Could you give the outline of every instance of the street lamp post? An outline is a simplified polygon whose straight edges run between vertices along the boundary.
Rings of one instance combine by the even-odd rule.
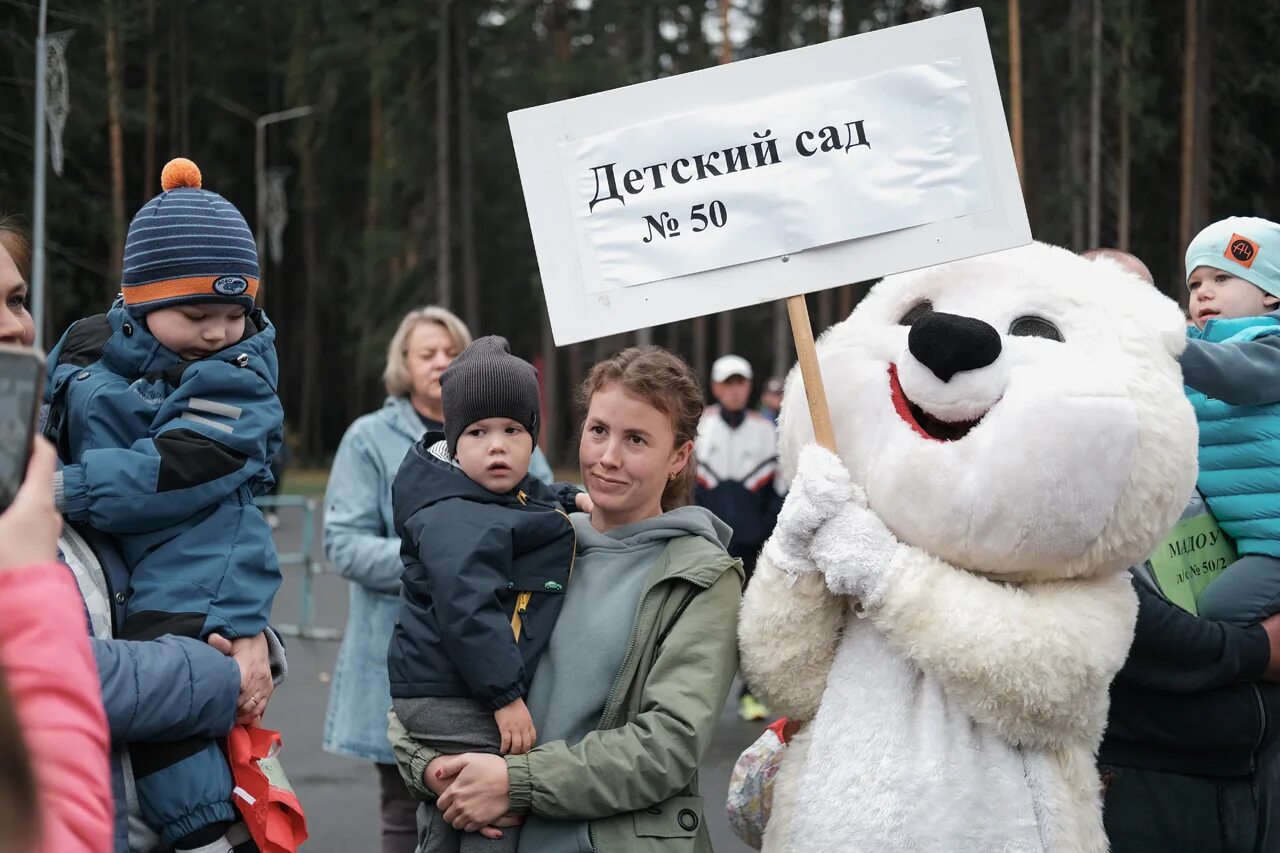
[[[308,116],[314,112],[314,108],[308,105],[261,116],[255,119],[255,204],[256,212],[255,235],[260,268],[260,289],[262,277],[261,271],[265,264],[266,251],[265,246],[266,224],[266,172],[265,127],[271,124]]]
[[[259,262],[259,288],[262,288],[266,263],[266,163],[265,128],[271,124],[304,117],[314,113],[314,107],[309,105],[271,113],[260,116],[213,91],[205,93],[210,100],[232,113],[255,124],[255,238]]]
[[[45,234],[47,131],[46,107],[47,55],[47,0],[40,0],[38,16],[38,31],[35,47],[35,96],[34,161],[33,190],[34,200],[30,289],[35,330],[35,343],[38,348],[43,344],[45,317],[44,283],[45,275]]]

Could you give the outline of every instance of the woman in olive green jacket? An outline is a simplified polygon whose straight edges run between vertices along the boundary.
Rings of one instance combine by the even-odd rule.
[[[440,755],[411,741],[392,714],[389,734],[405,781],[424,800],[440,795],[436,805],[453,826],[490,835],[522,821],[520,853],[622,853],[626,851],[711,851],[697,784],[697,767],[708,746],[737,667],[735,629],[743,579],[742,564],[725,552],[730,530],[711,514],[690,504],[693,480],[692,449],[704,397],[685,362],[658,347],[629,349],[595,366],[582,387],[586,415],[579,452],[582,476],[594,505],[592,513],[573,516],[579,553],[560,616],[527,698],[538,736],[538,745],[525,755]]]

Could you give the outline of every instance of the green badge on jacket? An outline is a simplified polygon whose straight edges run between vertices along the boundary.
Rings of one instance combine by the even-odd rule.
[[[1155,579],[1165,597],[1192,614],[1198,614],[1197,601],[1205,588],[1236,560],[1236,552],[1234,544],[1221,529],[1206,507],[1202,512],[1180,520],[1170,531],[1148,560]]]
[[[544,583],[544,589],[550,591],[559,591],[563,590],[563,586],[556,582],[552,581],[548,581]]]

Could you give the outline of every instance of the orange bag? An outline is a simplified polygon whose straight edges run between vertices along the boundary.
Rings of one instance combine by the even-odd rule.
[[[280,734],[274,730],[237,725],[227,737],[227,751],[235,787],[233,797],[252,837],[262,853],[294,853],[308,838],[305,814],[285,775],[278,756],[283,743]]]

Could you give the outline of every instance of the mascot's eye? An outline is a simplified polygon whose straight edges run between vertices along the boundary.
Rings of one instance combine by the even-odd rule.
[[[1058,328],[1051,322],[1041,317],[1029,315],[1015,319],[1010,325],[1009,332],[1010,336],[1024,336],[1039,337],[1060,342],[1064,341],[1062,334]]]
[[[925,315],[933,311],[933,305],[929,300],[925,300],[916,304],[905,313],[899,321],[899,325],[907,326],[911,326],[918,320]]]

